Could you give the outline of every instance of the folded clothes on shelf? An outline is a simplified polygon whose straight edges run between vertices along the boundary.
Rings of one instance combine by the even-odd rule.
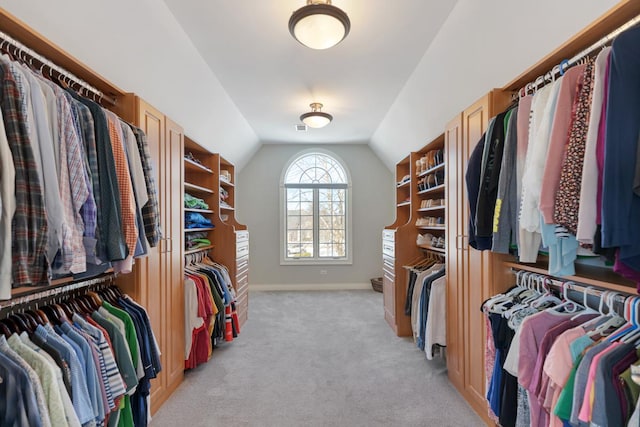
[[[202,199],[193,196],[188,193],[184,192],[184,206],[185,208],[196,209],[209,209],[209,207],[207,203]]]
[[[185,229],[202,228],[209,228],[214,226],[209,219],[205,218],[202,214],[195,212],[185,212]]]

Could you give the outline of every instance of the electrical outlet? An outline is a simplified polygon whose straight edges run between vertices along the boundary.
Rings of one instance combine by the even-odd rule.
[[[325,275],[327,274],[327,270],[325,269],[321,269],[320,272],[321,275]]]

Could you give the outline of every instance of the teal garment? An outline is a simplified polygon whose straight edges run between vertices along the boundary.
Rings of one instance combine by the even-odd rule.
[[[573,361],[575,362],[585,349],[595,343],[588,335],[584,335],[574,340],[570,345],[570,350],[572,357]]]

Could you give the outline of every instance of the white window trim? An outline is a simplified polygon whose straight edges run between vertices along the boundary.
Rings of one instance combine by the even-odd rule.
[[[350,172],[345,163],[339,156],[328,150],[316,148],[299,151],[288,160],[281,173],[280,182],[279,220],[280,224],[280,242],[279,246],[280,260],[280,265],[286,266],[305,265],[353,265],[353,254],[352,211],[352,181]],[[339,163],[345,172],[347,181],[346,228],[347,236],[346,257],[338,259],[293,259],[285,257],[286,247],[286,212],[285,208],[286,192],[285,183],[286,173],[294,162],[301,157],[313,153],[324,154],[332,158]]]

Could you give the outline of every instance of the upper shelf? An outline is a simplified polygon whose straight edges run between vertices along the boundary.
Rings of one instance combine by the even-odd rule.
[[[423,195],[428,194],[441,192],[445,190],[445,185],[443,184],[441,185],[424,190],[417,193],[419,195]]]
[[[446,164],[445,163],[441,163],[441,164],[435,166],[429,169],[424,171],[416,176],[421,177],[422,177],[431,173],[433,173],[442,169],[444,169]]]
[[[210,194],[214,194],[214,191],[208,188],[185,182],[184,185],[185,190],[193,191],[203,193]]]
[[[219,180],[221,186],[223,186],[234,187],[235,186],[232,182],[226,181],[222,179]]]
[[[184,162],[185,168],[186,171],[203,172],[210,174],[213,174],[213,171],[207,167],[187,158],[184,158]]]

